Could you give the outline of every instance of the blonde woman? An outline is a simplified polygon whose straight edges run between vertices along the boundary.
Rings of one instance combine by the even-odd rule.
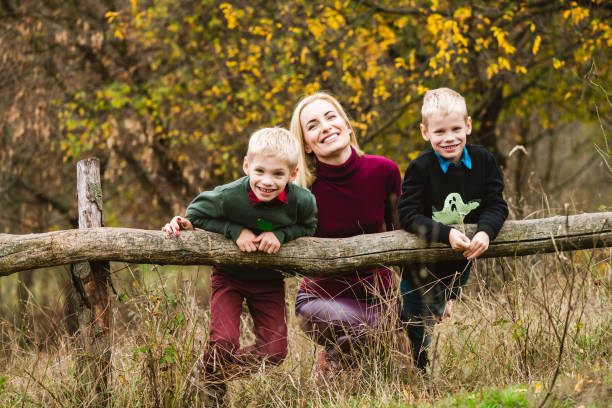
[[[290,130],[300,143],[302,150],[298,165],[297,183],[310,189],[316,199],[318,210],[318,225],[314,237],[340,238],[398,228],[396,204],[401,188],[401,177],[397,164],[383,157],[364,154],[359,148],[355,133],[345,112],[337,100],[327,93],[317,93],[301,99],[294,111]],[[325,370],[329,361],[338,362],[361,348],[370,327],[377,327],[382,320],[388,321],[389,304],[398,304],[392,298],[394,290],[391,272],[388,268],[380,267],[326,278],[305,278],[302,282],[296,300],[296,313],[303,323],[304,330],[326,349],[318,357],[318,370]]]

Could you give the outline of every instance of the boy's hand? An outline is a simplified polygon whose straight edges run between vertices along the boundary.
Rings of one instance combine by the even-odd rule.
[[[280,242],[274,233],[270,231],[266,231],[259,235],[255,240],[255,241],[259,243],[259,250],[266,253],[271,254],[277,253],[280,248],[281,244]]]
[[[464,234],[455,228],[451,228],[449,235],[449,242],[452,248],[458,250],[469,250],[470,246],[470,239]]]
[[[474,236],[469,247],[463,254],[468,260],[473,260],[479,256],[487,250],[490,242],[490,239],[487,233],[483,231],[478,231]]]
[[[241,251],[248,252],[252,252],[257,251],[258,247],[258,243],[256,241],[257,236],[249,229],[243,228],[236,242],[237,245]]]
[[[179,216],[174,216],[171,221],[164,226],[161,230],[169,234],[173,234],[178,237],[180,230],[193,230],[193,226],[191,222],[187,219]]]

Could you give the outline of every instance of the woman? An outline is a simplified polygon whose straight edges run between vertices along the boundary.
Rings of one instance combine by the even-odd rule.
[[[401,176],[397,165],[388,159],[378,156],[366,155],[360,150],[352,127],[344,110],[335,98],[325,93],[316,93],[301,100],[294,111],[291,123],[291,132],[300,141],[302,152],[296,182],[302,186],[310,188],[316,198],[318,210],[318,226],[314,237],[341,238],[367,233],[377,233],[397,227],[396,202],[401,190]],[[397,301],[393,300],[394,291],[391,270],[381,267],[332,277],[303,279],[296,300],[296,313],[303,323],[305,331],[326,348],[318,358],[319,370],[324,370],[328,361],[337,362],[362,346],[367,339],[367,333],[389,320],[389,312],[395,312]]]

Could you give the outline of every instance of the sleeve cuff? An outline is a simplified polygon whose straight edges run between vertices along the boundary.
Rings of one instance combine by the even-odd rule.
[[[243,227],[238,225],[229,225],[225,234],[226,237],[232,239],[233,242],[236,242],[242,231]]]
[[[286,237],[286,233],[283,231],[278,230],[274,230],[273,232],[281,244],[284,244],[285,242]]]
[[[438,239],[434,239],[434,241],[437,241],[445,244],[450,245],[449,237],[450,233],[452,227],[449,226],[444,224],[439,224],[439,234]]]
[[[497,234],[495,233],[491,227],[487,226],[478,226],[477,231],[483,231],[487,233],[489,237],[489,240],[492,241],[496,238]]]

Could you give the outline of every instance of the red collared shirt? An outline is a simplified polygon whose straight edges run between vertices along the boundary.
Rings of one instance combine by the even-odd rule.
[[[260,204],[275,205],[288,204],[288,198],[287,187],[274,199],[269,202],[264,202],[258,199],[258,198],[251,188],[249,188],[248,195],[249,200],[251,205],[255,206]]]

